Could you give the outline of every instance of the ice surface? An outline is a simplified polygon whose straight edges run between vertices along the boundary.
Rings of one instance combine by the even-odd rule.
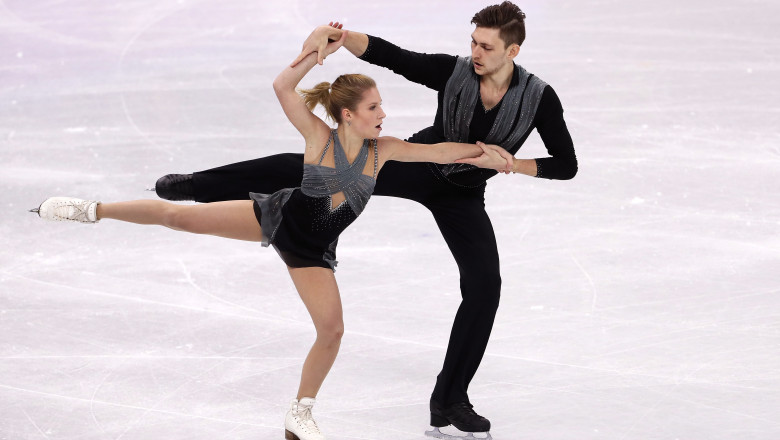
[[[26,211],[51,195],[70,195],[110,201],[155,197],[146,190],[158,177],[303,148],[274,98],[269,82],[296,54],[312,27],[335,19],[413,50],[468,55],[472,14],[487,3],[466,1],[345,1],[334,2],[206,0],[2,0],[0,10],[0,439],[281,439],[284,408],[295,393],[301,366],[314,330],[276,253],[258,245],[105,221],[97,225],[45,224]],[[561,98],[580,161],[578,177],[564,182],[500,175],[490,181],[486,200],[502,253],[503,301],[488,351],[469,393],[478,411],[492,419],[495,440],[780,439],[780,128],[780,33],[777,29],[778,1],[531,1],[520,3],[528,16],[528,38],[517,61],[552,85]],[[330,439],[421,439],[427,426],[427,401],[441,363],[459,295],[456,267],[427,210],[409,201],[377,197],[340,242],[338,277],[344,301],[346,328],[341,354],[319,397],[315,414]],[[364,72],[377,78],[388,116],[383,133],[404,137],[431,123],[435,109],[435,93],[339,52],[304,80],[313,84],[345,72]],[[537,135],[532,135],[518,157],[545,155]]]

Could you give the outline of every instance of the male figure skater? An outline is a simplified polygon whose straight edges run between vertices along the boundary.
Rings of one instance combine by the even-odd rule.
[[[462,300],[454,321],[444,362],[430,399],[431,424],[435,429],[426,434],[442,438],[439,427],[453,425],[463,432],[488,432],[491,422],[475,412],[468,396],[468,387],[484,355],[499,302],[501,283],[498,254],[494,232],[484,206],[485,182],[499,172],[474,166],[494,163],[496,170],[505,171],[507,163],[501,155],[513,160],[513,173],[548,179],[572,179],[577,171],[577,162],[572,141],[564,120],[561,102],[552,87],[513,62],[525,38],[524,13],[513,3],[506,1],[498,5],[489,6],[476,13],[471,22],[477,26],[472,34],[471,57],[418,53],[402,49],[380,38],[350,31],[344,45],[352,54],[369,63],[385,67],[413,82],[438,91],[438,108],[432,125],[409,137],[410,142],[430,144],[444,141],[472,143],[478,141],[502,146],[504,150],[488,152],[466,164],[441,164],[388,162],[382,170],[374,194],[405,198],[419,202],[430,210],[459,268]],[[157,194],[164,199],[207,202],[248,198],[249,192],[272,193],[282,188],[299,186],[302,175],[302,154],[280,154],[185,175],[177,174],[163,176],[156,184]],[[297,61],[325,46],[329,40],[338,40],[343,32],[337,25],[317,27],[308,38]],[[533,130],[537,129],[550,157],[527,159],[512,158]]]

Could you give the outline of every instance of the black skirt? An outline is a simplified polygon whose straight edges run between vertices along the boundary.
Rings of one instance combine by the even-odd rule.
[[[263,230],[263,235],[268,237],[268,243],[275,248],[285,263],[290,267],[322,267],[334,270],[337,263],[335,252],[338,238],[342,231],[357,218],[347,200],[331,210],[331,197],[311,197],[302,193],[300,189],[296,187],[281,208],[281,218],[278,224],[270,225],[266,222],[266,228],[274,230]],[[273,196],[264,199],[253,194],[255,214],[259,223],[263,224],[261,203],[271,202]]]

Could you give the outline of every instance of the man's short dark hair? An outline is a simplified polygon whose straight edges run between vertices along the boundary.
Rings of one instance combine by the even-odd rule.
[[[478,27],[498,29],[500,38],[504,41],[506,47],[512,44],[516,44],[521,45],[525,38],[525,27],[524,23],[525,15],[518,6],[509,1],[505,1],[499,5],[494,5],[486,7],[475,14],[470,22]]]

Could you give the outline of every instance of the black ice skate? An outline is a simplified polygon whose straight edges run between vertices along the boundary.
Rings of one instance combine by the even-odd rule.
[[[192,174],[168,174],[158,179],[155,185],[155,191],[160,198],[172,201],[194,201],[194,192],[192,178]]]
[[[492,440],[490,433],[490,422],[485,418],[477,414],[470,403],[464,402],[455,403],[445,408],[443,408],[433,401],[430,404],[432,430],[425,432],[426,436],[442,439],[450,440],[455,439],[485,439]],[[451,425],[463,432],[451,434],[444,433],[439,429]]]

